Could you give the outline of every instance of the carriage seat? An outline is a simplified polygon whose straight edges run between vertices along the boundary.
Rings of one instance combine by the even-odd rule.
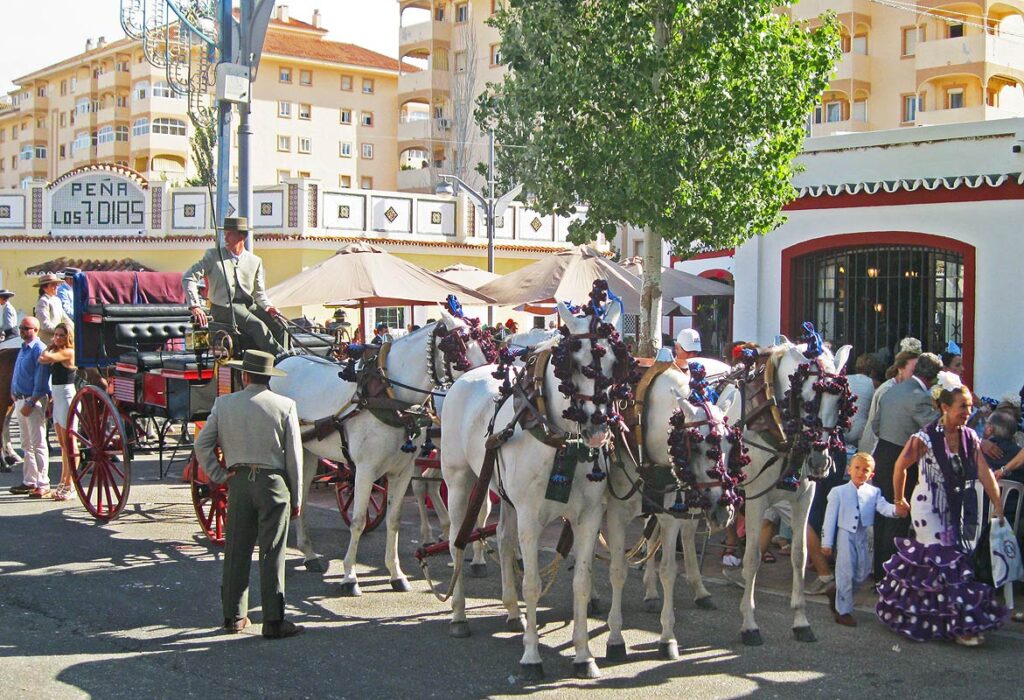
[[[325,357],[329,355],[334,344],[334,335],[302,332],[290,332],[291,350],[298,353],[307,353],[323,357]]]
[[[191,325],[190,309],[185,304],[100,304],[87,306],[86,314],[99,318],[106,329],[111,329],[113,342],[120,347],[147,348],[157,348],[170,339],[183,338]]]
[[[117,365],[136,368],[134,373],[142,373],[154,369],[160,369],[163,365],[163,361],[164,353],[159,352],[137,351],[120,354]]]
[[[209,369],[210,363],[206,362],[200,363],[197,359],[195,353],[174,353],[172,354],[166,354],[163,363],[163,368],[171,370],[175,370],[183,372],[197,372],[200,368]]]

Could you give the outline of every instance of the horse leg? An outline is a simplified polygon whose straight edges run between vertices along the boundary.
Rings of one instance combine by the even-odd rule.
[[[657,550],[661,548],[661,557],[664,558],[666,549],[663,542],[659,538],[659,534],[665,534],[658,524],[656,529],[646,541],[645,552],[649,559],[644,563],[643,580],[643,586],[644,590],[643,603],[646,612],[658,612],[661,607],[661,601],[657,585],[658,570],[657,565]]]
[[[632,513],[631,504],[622,502],[615,499],[609,499],[606,518],[607,526],[607,539],[610,556],[609,577],[612,591],[610,608],[607,620],[609,635],[606,647],[606,663],[620,663],[626,661],[626,647],[622,633],[622,595],[628,572],[625,553],[625,529]]]
[[[699,560],[696,547],[696,538],[699,520],[686,520],[681,525],[681,538],[686,579],[690,586],[693,593],[696,606],[702,609],[715,609],[715,605],[709,592],[704,585],[701,573]]]
[[[434,511],[439,520],[441,532],[440,539],[446,539],[450,538],[451,522],[448,510],[442,498],[440,481],[427,482],[430,497],[434,506]],[[439,469],[432,469],[428,471],[433,478],[441,478],[441,473]]]
[[[747,525],[747,538],[743,563],[743,576],[745,585],[740,607],[743,618],[741,629],[741,638],[744,644],[751,646],[758,646],[764,642],[754,617],[755,603],[755,587],[757,572],[761,562],[761,553],[757,535],[759,531],[764,511],[767,506],[765,496],[747,501],[745,514]]]
[[[528,680],[538,680],[544,676],[543,666],[539,650],[539,637],[537,623],[537,607],[541,591],[538,548],[541,528],[537,515],[534,511],[525,512],[517,508],[517,525],[519,536],[519,546],[523,559],[523,596],[526,607],[526,629],[523,637],[524,653],[520,662],[524,674]],[[586,595],[589,597],[589,589]]]
[[[470,566],[469,572],[472,577],[477,578],[485,578],[487,573],[486,544],[482,538],[474,542],[472,546],[473,550],[473,556]],[[484,528],[489,517],[491,509],[490,495],[488,494],[484,498],[478,517],[476,524],[478,528]]]
[[[350,541],[343,562],[343,568],[344,578],[341,584],[342,595],[356,597],[361,595],[356,572],[356,561],[359,543],[365,527],[369,500],[374,482],[377,477],[376,471],[371,464],[356,469],[353,497],[353,508],[351,516],[350,533]],[[389,487],[389,500],[392,492]]]
[[[412,464],[410,460],[407,468],[402,470],[398,476],[389,478],[388,501],[386,516],[387,523],[385,564],[390,574],[390,582],[393,590],[399,592],[407,592],[411,590],[409,583],[401,567],[398,552],[398,539],[401,517],[402,504],[412,476]]]
[[[466,465],[449,468],[446,464],[446,482],[448,486],[448,495],[449,513],[456,532],[461,527],[466,515],[470,490],[473,482],[473,474]],[[470,629],[466,618],[464,581],[461,572],[461,561],[464,555],[462,550],[455,548],[455,537],[449,539],[449,549],[454,566],[451,602],[452,614],[450,625],[450,635],[459,638],[470,636]]]
[[[793,635],[799,641],[813,643],[816,639],[806,615],[806,601],[804,589],[804,575],[807,557],[806,535],[809,511],[816,488],[813,482],[808,485],[806,493],[802,493],[794,500],[792,514],[793,540],[791,544],[791,563],[793,571],[791,599],[791,607],[794,612]]]
[[[502,601],[507,611],[507,617],[506,626],[508,631],[520,633],[524,631],[523,620],[516,585],[515,565],[517,552],[517,538],[516,519],[514,510],[509,504],[504,504],[499,513],[498,524],[498,544],[502,591]]]
[[[577,678],[599,678],[600,673],[589,648],[588,611],[591,596],[593,559],[597,536],[603,512],[599,502],[590,505],[581,515],[574,528],[574,552],[576,560],[573,579],[574,613],[573,641],[576,652],[574,663],[574,673]]]
[[[2,428],[2,436],[0,436],[0,440],[2,440],[2,456],[0,456],[7,467],[11,467],[21,461],[20,457],[14,449],[10,430],[13,419],[13,404],[10,404],[1,411],[3,417]]]
[[[661,619],[662,631],[658,649],[660,658],[667,660],[675,660],[679,659],[678,646],[674,631],[675,620],[674,607],[674,586],[678,571],[676,555],[676,543],[679,539],[680,527],[680,520],[674,517],[664,515],[659,517],[662,531],[663,542],[660,569],[660,579],[663,597],[661,612]]]
[[[307,571],[323,573],[326,569],[321,562],[313,547],[311,538],[309,534],[306,522],[308,511],[309,496],[312,483],[316,475],[319,457],[307,450],[303,450],[302,508],[299,517],[295,520],[296,542],[297,546],[303,553],[304,565]]]
[[[420,479],[414,477],[411,483],[414,499],[418,509],[420,525],[420,540],[421,544],[425,545],[434,541],[433,533],[425,500],[428,488],[426,482]],[[423,471],[423,477],[427,477],[427,472],[432,470]]]

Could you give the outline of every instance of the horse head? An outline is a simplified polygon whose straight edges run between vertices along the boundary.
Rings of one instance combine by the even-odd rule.
[[[444,307],[440,308],[441,320],[434,329],[434,334],[440,337],[438,347],[444,355],[443,359],[457,371],[461,373],[478,366],[494,363],[497,359],[497,352],[491,334],[482,328],[479,319],[453,315]]]
[[[856,397],[850,393],[846,377],[845,367],[852,346],[845,345],[833,356],[830,350],[814,342],[795,345],[787,341],[776,348],[773,360],[777,362],[776,381],[776,395],[782,397],[783,428],[791,445],[791,469],[798,470],[806,464],[806,471],[800,474],[814,480],[826,477],[834,465],[829,450],[845,449],[843,434],[850,426],[850,420],[856,409]]]
[[[568,405],[561,412],[561,418],[576,426],[566,432],[578,432],[590,448],[600,447],[611,439],[612,425],[617,419],[615,402],[623,391],[628,391],[623,380],[631,372],[634,361],[619,338],[615,328],[621,311],[616,303],[605,307],[596,296],[601,291],[595,286],[594,301],[584,309],[584,315],[575,316],[564,303],[558,302],[558,313],[563,324],[560,329],[560,339],[552,355],[553,376],[561,381],[557,388]]]

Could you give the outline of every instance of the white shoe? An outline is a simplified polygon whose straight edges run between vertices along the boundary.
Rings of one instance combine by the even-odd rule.
[[[742,565],[742,560],[736,556],[732,554],[724,554],[721,560],[723,567],[738,567]]]
[[[835,584],[835,578],[833,574],[825,577],[819,576],[805,588],[805,593],[809,595],[823,595],[829,588]]]

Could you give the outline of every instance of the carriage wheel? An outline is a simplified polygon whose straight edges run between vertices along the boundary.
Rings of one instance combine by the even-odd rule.
[[[346,525],[351,526],[351,515],[353,507],[355,474],[353,470],[343,463],[328,463],[328,470],[337,469],[336,486],[336,497],[339,510]],[[386,513],[388,488],[387,477],[382,477],[373,484],[367,508],[366,521],[364,532],[369,532],[376,528],[383,520]]]
[[[98,520],[107,521],[114,519],[121,513],[129,496],[131,473],[131,460],[125,426],[119,411],[107,393],[95,386],[89,385],[78,392],[71,403],[68,416],[69,454],[72,476],[79,497],[90,514]]]
[[[227,499],[228,485],[211,482],[199,466],[194,450],[186,468],[190,476],[191,495],[197,518],[205,536],[215,545],[220,546],[224,545],[227,511]],[[218,459],[222,467],[224,467],[223,457],[218,450]]]

